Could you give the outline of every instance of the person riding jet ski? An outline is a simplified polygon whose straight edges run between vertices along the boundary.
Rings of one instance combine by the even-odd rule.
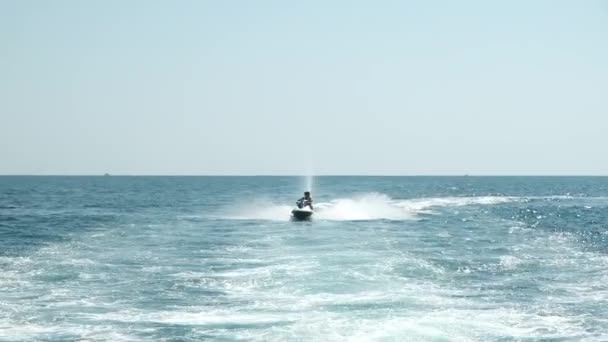
[[[310,195],[310,192],[306,191],[305,193],[304,191],[304,197],[300,198],[296,203],[298,208],[302,209],[303,208],[307,206],[310,207],[311,210],[313,210],[312,201],[313,203],[313,201]]]

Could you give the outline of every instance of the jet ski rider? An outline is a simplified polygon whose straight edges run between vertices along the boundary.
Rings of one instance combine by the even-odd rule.
[[[300,198],[296,203],[299,209],[300,208],[301,209],[307,206],[309,206],[312,211],[313,209],[312,203],[313,201],[311,197],[310,198],[310,193],[311,192],[308,191],[304,192],[304,197]]]

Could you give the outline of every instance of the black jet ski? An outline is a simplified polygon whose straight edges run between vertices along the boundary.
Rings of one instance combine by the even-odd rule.
[[[298,220],[306,220],[310,219],[313,214],[313,210],[309,207],[305,207],[301,208],[296,208],[291,211],[293,219]]]
[[[307,200],[303,198],[296,202],[297,208],[293,209],[292,212],[292,218],[296,220],[306,220],[310,219],[313,214],[312,204],[312,200],[310,199]]]

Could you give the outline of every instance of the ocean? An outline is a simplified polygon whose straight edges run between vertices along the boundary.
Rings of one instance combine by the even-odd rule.
[[[0,341],[521,341],[608,341],[608,178],[604,177],[289,177],[57,177],[2,176],[0,182]],[[312,192],[316,211],[311,222],[290,221],[290,209],[309,187]]]

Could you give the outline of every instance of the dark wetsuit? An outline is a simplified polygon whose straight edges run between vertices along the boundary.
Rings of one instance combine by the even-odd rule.
[[[311,197],[307,198],[305,197],[303,197],[297,201],[297,204],[298,208],[303,208],[307,206],[308,206],[312,209],[311,210],[313,209],[312,203],[313,201]]]

